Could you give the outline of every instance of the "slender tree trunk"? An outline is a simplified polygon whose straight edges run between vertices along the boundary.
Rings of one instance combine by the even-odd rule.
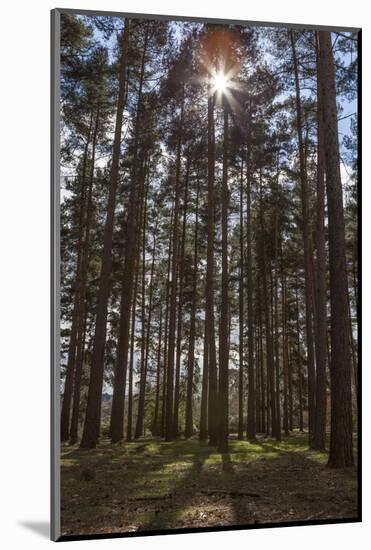
[[[325,167],[324,144],[323,107],[318,58],[318,43],[316,43],[317,59],[317,180],[317,201],[316,208],[317,212],[316,227],[316,247],[317,251],[316,278],[316,321],[315,325],[316,375],[316,412],[314,428],[313,449],[325,450],[326,422],[326,403],[327,399],[326,390],[326,352],[327,318],[326,309],[327,305],[326,288],[326,262],[325,239],[325,190],[324,177]],[[316,31],[316,41],[318,41],[318,34]]]
[[[85,222],[84,235],[83,250],[81,268],[81,286],[79,294],[79,315],[76,357],[76,363],[74,381],[74,388],[72,414],[70,432],[70,444],[76,444],[78,437],[78,427],[80,408],[81,382],[84,353],[85,330],[86,320],[86,293],[89,259],[90,235],[90,230],[92,218],[92,199],[94,176],[96,147],[99,122],[100,109],[98,104],[92,141],[92,150],[90,162],[90,170]]]
[[[266,435],[268,436],[272,434],[271,426],[272,424],[272,409],[270,405],[270,379],[268,367],[268,359],[267,346],[265,346],[266,366]]]
[[[68,354],[65,382],[61,410],[61,442],[67,441],[69,437],[70,423],[71,406],[74,384],[76,357],[76,351],[78,335],[78,328],[81,317],[79,316],[81,307],[80,293],[80,289],[83,280],[82,276],[83,250],[83,239],[85,223],[86,197],[86,175],[89,149],[93,119],[93,111],[91,114],[87,138],[84,149],[79,197],[79,212],[77,224],[78,230],[77,258],[76,265],[76,271],[72,317]]]
[[[79,357],[76,365],[74,381],[74,385],[73,402],[71,422],[69,444],[72,445],[76,444],[78,440],[78,433],[80,410],[81,388],[82,376],[85,354],[86,333],[87,323],[87,312],[84,313],[85,318],[83,323],[82,332],[81,345],[78,345],[78,349]]]
[[[299,428],[300,432],[304,432],[303,411],[303,378],[301,358],[300,345],[300,312],[299,308],[298,287],[298,280],[296,283],[296,309],[297,313],[296,322],[297,349],[297,358],[298,380],[298,391],[299,413]]]
[[[161,364],[162,338],[162,328],[163,312],[162,303],[160,303],[159,324],[158,346],[157,351],[157,359],[156,382],[155,405],[154,413],[154,417],[152,431],[152,435],[158,435],[159,429],[158,422],[159,424],[159,414],[160,392]]]
[[[119,333],[117,349],[117,354],[113,392],[110,430],[112,443],[122,440],[124,433],[124,417],[126,382],[128,358],[131,302],[133,295],[135,256],[136,227],[139,222],[137,197],[138,191],[138,173],[139,139],[141,116],[142,92],[145,75],[145,67],[149,30],[148,24],[145,31],[144,44],[142,53],[136,114],[134,136],[132,181],[131,181],[126,230],[125,257],[121,291]],[[146,170],[144,170],[143,181],[146,177]]]
[[[274,290],[273,294],[274,298],[274,337],[275,359],[276,387],[276,401],[277,411],[275,431],[273,432],[274,425],[272,428],[272,434],[279,440],[281,440],[281,402],[280,379],[280,342],[279,327],[278,304],[278,259],[279,239],[278,216],[277,206],[279,187],[279,152],[277,155],[277,169],[275,185],[276,197],[276,203],[274,211],[274,245],[275,249],[274,266]]]
[[[182,233],[179,267],[179,284],[178,311],[177,334],[176,354],[175,377],[174,406],[174,434],[177,438],[179,434],[179,413],[180,391],[180,377],[181,355],[182,334],[183,316],[182,310],[183,302],[184,270],[184,256],[185,246],[186,224],[188,201],[188,190],[190,166],[190,159],[188,157],[185,182],[184,199],[183,210]]]
[[[247,149],[247,166],[246,189],[247,216],[246,231],[247,253],[247,309],[248,331],[248,398],[247,421],[247,440],[255,440],[256,430],[255,403],[259,390],[258,388],[255,394],[255,376],[254,353],[254,321],[253,317],[254,313],[253,298],[253,273],[252,236],[252,220],[251,197],[251,146],[250,142],[251,124],[251,116],[250,119],[249,139]]]
[[[289,404],[288,387],[289,383],[288,378],[288,368],[289,370],[288,361],[288,352],[287,329],[287,307],[286,284],[285,274],[283,272],[282,265],[281,268],[282,305],[282,345],[283,367],[284,394],[283,405],[283,426],[286,437],[289,435]]]
[[[150,275],[149,300],[148,309],[147,323],[145,337],[145,351],[143,367],[143,371],[140,378],[140,385],[138,405],[137,423],[136,425],[135,438],[138,438],[144,434],[144,423],[145,393],[147,381],[147,377],[149,354],[149,348],[151,328],[153,292],[153,284],[156,248],[156,236],[157,228],[155,227],[153,239],[152,259]],[[144,268],[144,261],[143,266]]]
[[[315,414],[315,388],[316,384],[315,377],[314,348],[312,318],[312,292],[310,274],[309,237],[310,238],[308,208],[308,189],[305,154],[302,133],[302,121],[300,91],[298,68],[295,43],[294,31],[290,31],[291,44],[292,48],[294,74],[295,80],[296,98],[297,126],[299,153],[300,175],[303,230],[304,258],[305,290],[306,316],[307,357],[308,363],[308,406],[309,440],[309,446],[312,447],[313,441]]]
[[[273,279],[272,269],[271,271],[271,281],[272,309],[272,338],[274,349],[275,382],[276,410],[276,424],[272,426],[272,434],[279,442],[281,439],[281,400],[280,377],[280,338],[279,331],[278,308],[278,275],[277,271],[278,255],[276,251],[275,254],[274,283]]]
[[[218,425],[217,421],[218,411],[218,378],[216,358],[215,330],[214,307],[214,215],[214,196],[215,174],[215,143],[214,120],[214,98],[211,92],[211,84],[209,84],[208,111],[208,181],[207,204],[207,262],[206,285],[206,310],[205,329],[206,333],[205,340],[208,346],[207,352],[209,381],[208,386],[208,421],[209,445],[216,445],[218,438]]]
[[[355,395],[356,405],[356,413],[358,419],[358,394],[359,390],[358,383],[358,354],[357,350],[358,338],[357,340],[357,344],[355,344],[353,334],[353,329],[352,314],[350,296],[349,297],[349,305],[350,313],[349,311],[350,325],[351,340],[353,363],[354,377],[355,389],[356,397]],[[355,256],[353,257],[352,266],[352,272],[351,274],[352,278],[353,294],[354,304],[356,316],[356,325],[357,327],[358,311],[358,294],[357,287],[358,289],[357,274],[357,261]],[[353,253],[356,256],[357,250]]]
[[[225,100],[224,109],[223,155],[223,170],[221,196],[221,207],[222,257],[221,292],[221,307],[219,337],[219,427],[218,451],[225,454],[228,450],[228,386],[229,352],[229,293],[228,288],[229,284],[228,259],[228,213],[229,201],[228,178],[228,145],[229,137],[228,110]]]
[[[254,339],[255,343],[256,355],[255,359],[256,373],[255,403],[255,423],[256,421],[255,430],[255,435],[262,431],[262,422],[261,418],[262,416],[261,407],[262,409],[261,400],[261,378],[260,365],[261,357],[260,359],[259,339],[260,337],[259,332],[259,328],[255,322],[255,337]]]
[[[357,365],[356,352],[354,343],[353,332],[353,326],[351,310],[350,298],[349,291],[348,292],[347,300],[348,304],[349,327],[350,339],[351,358],[352,362],[352,369],[354,381],[354,387],[355,399],[357,395],[358,385]]]
[[[260,371],[261,400],[261,433],[265,433],[267,429],[266,426],[266,420],[267,416],[266,411],[266,401],[265,397],[266,393],[266,382],[264,364],[263,341],[263,332],[262,309],[261,284],[260,278],[257,272],[257,294],[258,308],[259,338],[258,342],[259,354],[260,361],[258,367]]]
[[[294,427],[293,414],[293,377],[292,354],[292,348],[289,344],[289,340],[287,341],[288,351],[288,388],[289,410],[289,431],[293,431]]]
[[[358,312],[358,286],[357,267],[357,262],[355,258],[353,260],[352,273],[353,287],[355,304],[357,312]]]
[[[161,438],[165,436],[166,407],[167,367],[167,360],[168,356],[167,352],[168,348],[169,324],[169,306],[170,286],[171,264],[172,238],[172,232],[174,212],[174,203],[173,205],[170,219],[169,236],[168,257],[167,268],[166,291],[166,296],[165,301],[166,305],[165,314],[165,327],[164,350],[164,359],[162,383],[162,395],[161,418],[161,423],[160,432]]]
[[[205,322],[204,344],[203,355],[203,363],[202,384],[201,395],[200,418],[200,430],[199,437],[201,441],[206,441],[208,434],[208,394],[209,378],[208,365],[209,367],[208,352],[209,348],[207,339],[208,335],[207,328],[207,313],[206,311]]]
[[[244,164],[242,159],[241,165],[240,188],[240,262],[239,285],[239,374],[238,397],[238,439],[242,440],[244,436],[243,416],[244,406],[244,356],[244,247],[243,214],[243,168]]]
[[[120,64],[120,80],[117,107],[112,159],[104,233],[102,261],[99,285],[97,309],[90,378],[84,427],[81,445],[84,448],[95,448],[98,442],[100,432],[101,402],[104,368],[104,356],[106,336],[108,304],[112,263],[112,246],[114,226],[116,195],[119,172],[119,163],[121,147],[121,133],[125,103],[126,85],[127,58],[129,39],[129,19],[125,19],[124,28],[122,35],[122,50]]]
[[[324,126],[324,136],[326,167],[326,182],[328,214],[330,284],[331,322],[331,361],[330,366],[331,388],[331,431],[329,461],[329,466],[334,467],[353,466],[352,417],[351,368],[349,341],[349,324],[347,298],[348,288],[345,249],[345,228],[340,166],[337,115],[335,77],[331,38],[331,33],[326,31],[319,31],[320,65],[323,100]]]
[[[133,403],[133,383],[135,348],[135,339],[136,311],[136,304],[138,281],[138,271],[137,271],[135,280],[133,301],[132,308],[131,328],[130,345],[130,360],[129,364],[128,387],[128,399],[127,422],[127,441],[132,441],[132,431]]]
[[[142,255],[142,266],[141,273],[142,277],[141,286],[141,335],[140,358],[140,364],[139,387],[138,398],[137,419],[134,437],[136,439],[142,435],[142,431],[138,431],[138,415],[144,410],[144,400],[141,404],[141,385],[143,384],[145,365],[146,335],[146,228],[147,206],[147,194],[146,192],[144,203],[144,209],[142,233],[142,245],[141,249]],[[143,419],[139,421],[143,426]]]
[[[188,360],[187,379],[186,407],[185,416],[185,437],[189,438],[193,433],[193,380],[194,374],[195,352],[196,313],[197,309],[197,287],[198,265],[198,214],[199,192],[199,181],[197,181],[196,205],[195,220],[194,249],[193,278],[191,316],[190,325],[189,348]]]
[[[174,195],[174,216],[172,262],[170,293],[169,328],[167,371],[166,415],[165,430],[165,438],[167,442],[174,438],[174,417],[173,413],[174,393],[174,363],[175,341],[176,317],[177,273],[178,275],[178,250],[179,246],[178,239],[179,207],[180,182],[181,164],[182,140],[184,117],[184,82],[182,86],[181,108],[180,123],[179,123],[177,144],[175,184]]]
[[[267,266],[265,244],[263,208],[262,197],[262,173],[260,169],[260,236],[261,234],[260,243],[261,247],[260,262],[260,269],[262,280],[265,321],[267,368],[267,385],[269,388],[269,404],[267,418],[267,431],[269,431],[268,423],[270,415],[272,434],[277,434],[277,411],[275,389],[275,373],[274,354],[272,338],[272,334],[271,311],[268,291]]]
[[[133,386],[134,370],[135,348],[136,318],[136,312],[139,276],[140,246],[140,244],[143,222],[145,202],[144,197],[145,189],[144,180],[142,177],[142,182],[139,199],[140,208],[139,213],[139,222],[136,227],[135,248],[135,265],[134,269],[135,277],[131,314],[130,352],[128,389],[127,428],[127,440],[132,441],[133,415]]]

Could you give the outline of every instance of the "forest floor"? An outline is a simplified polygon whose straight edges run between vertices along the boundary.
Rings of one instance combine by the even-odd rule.
[[[281,442],[268,438],[260,438],[253,444],[245,441],[231,440],[229,453],[222,455],[213,448],[195,439],[169,442],[153,439],[145,439],[113,446],[103,441],[97,449],[87,450],[67,446],[62,448],[61,499],[62,535],[95,534],[121,532],[151,531],[167,529],[200,528],[234,525],[265,524],[281,522],[353,518],[357,518],[357,469],[332,470],[326,467],[327,454],[307,450],[307,436],[295,433]]]

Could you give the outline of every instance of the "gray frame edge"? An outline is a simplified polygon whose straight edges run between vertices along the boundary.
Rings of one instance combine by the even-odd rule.
[[[354,27],[307,24],[259,21],[243,20],[228,19],[204,17],[186,16],[167,14],[149,14],[126,12],[122,12],[99,10],[91,10],[71,8],[57,8],[54,10],[61,14],[70,14],[92,16],[107,16],[125,18],[123,17],[161,20],[168,20],[205,23],[245,25],[250,26],[281,27],[300,30],[328,30],[334,32],[359,32],[362,27]]]
[[[50,496],[51,500],[50,515],[50,536],[53,541],[57,541],[60,536],[60,423],[60,293],[60,257],[59,253],[60,245],[60,118],[60,9],[53,9],[51,13],[51,129],[51,152],[51,186],[50,190],[51,206],[51,238],[50,242],[51,266],[51,339],[50,345],[51,353],[51,420],[50,424],[51,454],[51,485]]]

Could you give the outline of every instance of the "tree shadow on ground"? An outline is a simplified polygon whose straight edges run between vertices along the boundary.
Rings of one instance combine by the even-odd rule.
[[[85,532],[86,526],[90,531],[92,523],[93,533],[98,528],[103,530],[106,524],[118,523],[116,531],[138,530],[161,527],[162,517],[170,514],[181,493],[188,494],[192,487],[192,483],[198,476],[204,462],[213,450],[195,441],[185,446],[184,442],[171,442],[149,441],[145,443],[141,442],[113,446],[103,445],[92,451],[81,450],[77,448],[67,449],[63,456],[62,481],[62,533],[67,534]]]
[[[356,477],[354,471],[338,472],[326,468],[324,454],[305,451],[305,439],[294,437],[279,443],[274,440],[260,440],[254,443],[230,441],[230,451],[222,456],[213,448],[195,439],[166,442],[158,440],[144,440],[119,446],[111,446],[107,443],[92,451],[69,449],[64,453],[62,476],[62,530],[64,534],[141,531],[264,523],[350,517],[356,517]],[[91,470],[93,477],[87,475]]]
[[[220,455],[214,450],[203,457],[202,466],[195,464],[181,480],[179,487],[174,488],[174,492],[171,511],[164,516],[161,512],[157,512],[156,520],[142,527],[143,529],[170,528],[211,525],[215,526],[240,525],[286,521],[352,517],[356,517],[356,494],[354,490],[354,472],[339,472],[329,471],[325,466],[325,454],[308,452],[302,438],[293,438],[278,443],[273,440],[258,442],[262,456],[256,460],[252,459],[249,452],[245,451],[242,458],[230,442],[231,452]],[[221,463],[205,464],[212,455],[221,457]],[[184,491],[189,482],[192,490]]]
[[[245,464],[232,459],[230,453],[223,455],[224,470],[230,475],[232,485],[244,488],[234,496],[240,496],[231,500],[236,524],[281,522],[298,521],[307,521],[315,519],[330,519],[357,518],[357,481],[355,469],[333,470],[326,467],[327,459],[325,454],[304,449],[296,444],[294,438],[286,438],[280,443],[273,440],[255,442],[263,451],[262,459]]]

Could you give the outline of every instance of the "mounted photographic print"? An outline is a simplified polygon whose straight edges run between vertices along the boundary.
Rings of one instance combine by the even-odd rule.
[[[360,29],[356,29],[55,9],[52,18],[52,539],[61,540],[361,521],[359,413],[360,409],[359,326],[360,272],[359,243]]]

